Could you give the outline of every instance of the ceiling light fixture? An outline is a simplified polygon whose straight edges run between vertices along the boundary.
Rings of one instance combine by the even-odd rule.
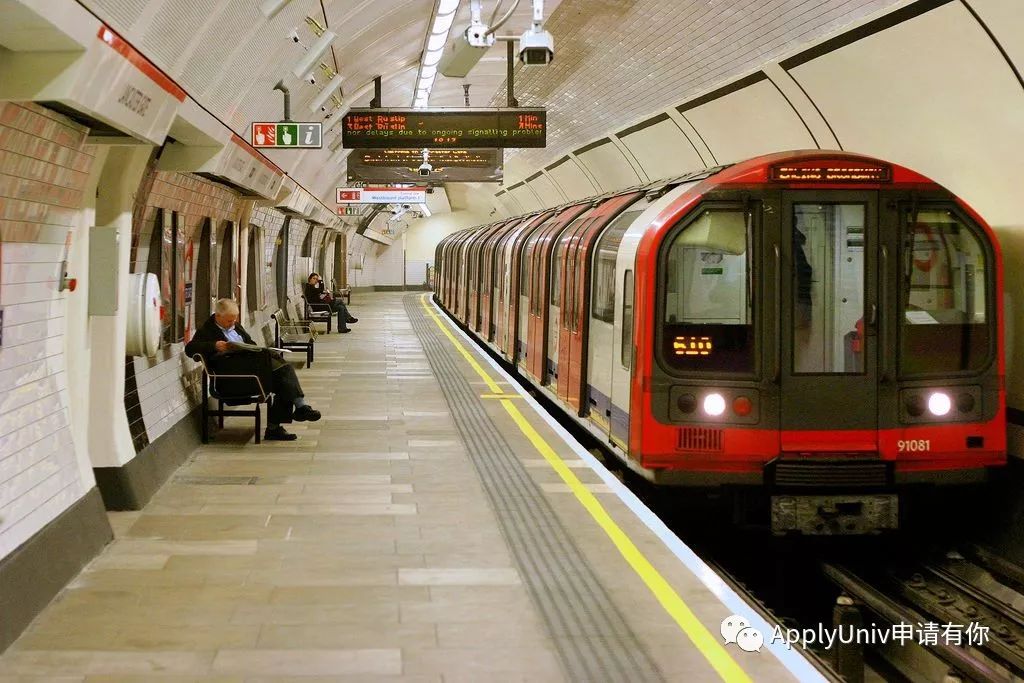
[[[328,74],[333,74],[333,76],[327,84],[313,100],[309,103],[309,110],[314,113],[324,108],[335,92],[340,89],[343,81],[342,75],[334,73],[332,69],[326,68],[323,70]]]
[[[321,62],[337,36],[334,32],[324,29],[314,20],[308,17],[307,22],[318,37],[316,41],[307,50],[292,70],[292,74],[299,79],[306,79],[314,70],[317,65]]]
[[[413,108],[427,108],[430,94],[437,74],[437,66],[440,61],[460,4],[460,0],[436,0],[430,31],[425,41],[420,67],[417,77],[413,102]]]
[[[292,1],[290,0],[262,0],[260,7],[261,11],[268,20],[272,19]]]

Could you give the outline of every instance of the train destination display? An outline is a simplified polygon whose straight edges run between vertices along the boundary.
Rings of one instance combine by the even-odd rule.
[[[426,174],[422,173],[423,158],[420,149],[356,149],[347,158],[348,182],[378,183],[429,182],[500,182],[503,178],[503,150],[499,149],[476,149],[432,150],[429,155],[430,171]]]
[[[452,108],[425,110],[406,108],[379,109],[357,108],[345,113],[342,123],[343,143],[344,148],[408,148],[423,149],[500,148],[541,148],[546,146],[546,108]]]

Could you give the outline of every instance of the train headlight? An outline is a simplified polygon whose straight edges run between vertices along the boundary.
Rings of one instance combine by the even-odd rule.
[[[726,403],[724,397],[720,394],[716,393],[712,393],[705,396],[703,402],[703,411],[710,416],[716,417],[722,415],[726,408]]]
[[[950,397],[946,394],[941,392],[935,392],[930,395],[927,402],[929,411],[934,415],[939,417],[947,415],[950,412],[952,405]]]

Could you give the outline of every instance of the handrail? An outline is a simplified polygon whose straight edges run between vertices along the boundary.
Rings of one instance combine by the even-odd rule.
[[[782,347],[782,294],[781,251],[779,246],[776,242],[773,247],[775,274],[774,292],[775,316],[775,355],[776,355],[773,381],[777,383],[781,378],[783,358]]]
[[[885,319],[885,313],[883,309],[879,317],[878,329],[879,361],[879,377],[882,382],[889,382],[887,356],[889,351],[887,343],[888,331],[888,324]],[[888,300],[888,250],[886,245],[881,246],[881,267],[878,275],[882,278],[880,290],[880,302],[883,306]]]

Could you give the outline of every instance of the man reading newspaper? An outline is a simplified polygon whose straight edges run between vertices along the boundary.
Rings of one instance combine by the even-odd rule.
[[[262,384],[264,391],[275,395],[268,409],[268,425],[264,435],[266,440],[287,441],[295,440],[297,436],[286,431],[282,425],[294,421],[318,421],[322,415],[305,402],[304,395],[293,367],[283,360],[281,351],[258,346],[238,322],[239,306],[230,299],[218,299],[214,314],[200,326],[185,348],[187,355],[201,354],[211,371],[218,374],[235,374],[256,375]]]

